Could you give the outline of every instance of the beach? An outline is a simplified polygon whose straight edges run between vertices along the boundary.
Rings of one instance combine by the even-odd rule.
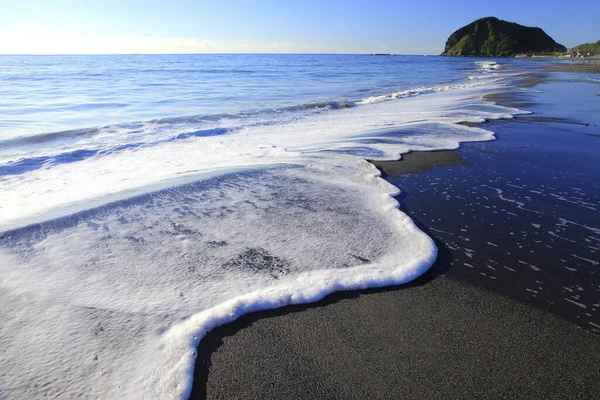
[[[545,67],[541,70],[548,72],[566,72],[585,73],[589,73],[596,74],[600,73],[600,58],[595,57],[589,59],[579,60],[569,63],[555,63]]]
[[[189,398],[260,398],[435,397],[510,396],[546,397],[571,390],[582,397],[596,389],[598,310],[597,255],[600,229],[597,175],[599,87],[596,74],[540,71],[550,60],[347,55],[185,55],[121,56],[0,56],[6,71],[6,107],[0,149],[0,242],[1,310],[0,397]]]
[[[511,120],[488,122],[481,126],[496,132],[496,141],[463,144],[458,150],[408,154],[400,161],[375,163],[385,178],[403,191],[399,198],[401,209],[439,246],[438,260],[426,274],[407,285],[385,289],[336,293],[317,303],[249,314],[208,334],[200,343],[191,398],[544,398],[594,398],[600,389],[600,287],[598,252],[600,245],[600,188],[596,180],[600,173],[597,157],[600,146],[600,124],[593,110],[598,110],[600,87],[589,83],[587,67],[563,67],[558,74],[549,68],[536,75],[535,90],[493,96],[493,101],[530,110],[534,113]]]

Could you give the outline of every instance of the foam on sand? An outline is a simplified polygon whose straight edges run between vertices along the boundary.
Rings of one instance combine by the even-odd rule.
[[[464,87],[343,109],[307,113],[284,123],[247,125],[231,134],[198,136],[106,154],[2,178],[2,204],[0,219],[4,233],[0,235],[0,338],[3,344],[0,378],[5,396],[25,398],[60,395],[111,398],[183,398],[189,394],[197,345],[206,332],[247,312],[318,300],[334,291],[407,283],[427,270],[435,259],[437,250],[431,239],[397,208],[398,189],[380,178],[378,170],[363,158],[394,159],[409,151],[457,148],[462,141],[493,140],[493,132],[456,124],[512,117],[520,111],[482,102],[482,95],[498,86],[472,85]]]

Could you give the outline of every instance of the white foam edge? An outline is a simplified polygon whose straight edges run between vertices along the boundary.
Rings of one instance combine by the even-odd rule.
[[[307,136],[308,142],[291,134],[279,136],[270,131],[271,127],[250,127],[238,137],[239,141],[249,140],[251,147],[258,151],[248,153],[239,146],[233,148],[237,150],[231,154],[231,160],[220,163],[216,166],[206,162],[196,171],[197,164],[180,165],[180,160],[173,157],[169,158],[172,169],[166,173],[153,173],[143,179],[135,179],[134,188],[121,185],[126,175],[104,174],[111,177],[97,185],[100,189],[81,194],[74,191],[62,199],[60,189],[48,184],[45,192],[42,187],[28,197],[9,196],[8,202],[0,206],[1,223],[0,232],[70,214],[105,203],[127,198],[153,190],[201,179],[230,171],[243,170],[247,166],[263,166],[275,164],[291,164],[297,161],[298,151],[310,152],[321,149],[325,143],[332,149],[344,148],[346,141],[358,136],[368,135],[370,127],[366,126],[358,130],[351,122],[347,127],[347,133],[340,135],[335,118],[345,118],[349,121],[356,121],[364,112],[354,115],[359,108],[339,110],[334,113],[320,114],[316,124],[314,120],[302,120],[280,126],[278,132],[301,129],[311,133]],[[490,119],[511,118],[520,111],[496,105],[497,111],[486,110],[481,114],[474,110],[473,115],[467,116],[459,111],[455,116],[449,115],[442,117],[444,123],[452,124],[465,121],[478,122],[484,117]],[[37,186],[36,178],[52,183],[48,178],[64,177],[64,172],[72,171],[75,165],[61,165],[48,172],[44,169],[35,171],[29,178],[28,184]],[[375,114],[385,118],[384,124],[391,123],[398,127],[406,127],[413,123],[421,123],[424,119],[399,121],[397,117],[403,118],[403,112],[394,111],[390,113],[385,107]],[[458,88],[459,96],[453,100],[460,106],[464,101],[467,108],[472,101],[481,102],[466,94],[460,95],[461,90],[478,90],[472,86]],[[259,143],[249,139],[257,129],[258,136],[266,135],[267,144],[261,147]],[[113,156],[128,166],[129,172],[133,171],[129,161],[123,158],[134,153],[129,152]],[[150,148],[149,159],[156,161],[160,156],[160,149]],[[104,167],[92,159],[86,165],[88,170]],[[502,87],[496,84],[489,88],[485,88],[486,92],[497,91]],[[427,111],[416,112],[413,107],[408,111],[416,115],[428,115]],[[224,148],[220,137],[213,145],[217,149]],[[395,157],[400,153],[407,151],[391,151],[386,157]],[[108,166],[118,171],[118,164]],[[385,129],[378,125],[377,130],[383,133]],[[175,148],[170,152],[174,154],[182,149]],[[170,147],[182,146],[186,143],[178,143]],[[190,158],[196,160],[198,155],[194,153]],[[326,124],[324,130],[320,125],[324,120]],[[392,102],[381,102],[380,105],[389,104]],[[274,142],[281,148],[273,148]],[[422,103],[425,97],[417,101]]]
[[[352,290],[395,285],[406,283],[414,279],[429,269],[435,260],[437,249],[431,239],[417,228],[413,221],[399,210],[399,204],[394,198],[401,190],[380,178],[380,174],[372,165],[366,178],[375,180],[382,185],[386,185],[386,190],[382,197],[382,209],[391,213],[398,226],[423,239],[420,257],[414,259],[408,264],[402,260],[393,264],[389,261],[367,264],[345,270],[324,270],[307,272],[285,284],[274,285],[264,290],[243,295],[192,316],[166,332],[159,344],[165,350],[157,353],[166,360],[180,360],[175,364],[171,363],[172,368],[156,371],[140,385],[146,393],[139,393],[141,397],[148,398],[147,394],[166,393],[178,397],[187,397],[191,391],[196,348],[205,335],[216,327],[233,321],[243,315],[252,312],[282,307],[288,305],[315,302],[336,291]],[[179,184],[223,174],[225,169],[221,169],[189,175],[177,179]],[[174,179],[143,188],[128,192],[128,197],[166,187],[174,186]],[[81,210],[92,207],[89,201],[83,205],[73,206]],[[521,112],[511,108],[511,114],[503,114],[508,118]],[[490,135],[484,140],[494,140],[493,132],[481,129]],[[384,270],[383,264],[397,266],[390,270]],[[292,282],[297,283],[301,279],[302,287],[295,287]],[[243,168],[236,167],[227,169],[232,172]],[[166,362],[153,364],[165,366],[170,364]],[[468,140],[455,143],[455,148]],[[124,199],[122,191],[116,198]],[[105,200],[94,200],[103,205]],[[68,210],[63,209],[63,214],[69,214]],[[427,150],[443,150],[444,147]]]
[[[390,218],[394,218],[396,225],[421,239],[421,257],[413,259],[407,266],[406,260],[397,260],[395,268],[391,270],[383,266],[391,261],[364,264],[359,266],[342,270],[336,269],[325,269],[307,272],[287,282],[237,297],[217,306],[194,315],[167,331],[158,345],[162,349],[156,355],[164,358],[164,362],[157,362],[152,365],[172,366],[172,368],[159,369],[152,374],[153,380],[147,380],[136,386],[145,388],[145,393],[139,393],[140,398],[149,398],[157,394],[168,394],[174,398],[187,399],[191,393],[193,382],[197,349],[201,344],[201,340],[211,331],[220,326],[233,322],[242,316],[250,313],[274,309],[292,305],[315,303],[335,292],[394,286],[407,283],[417,278],[427,271],[436,260],[438,250],[431,238],[420,230],[408,216],[399,210],[400,203],[394,198],[400,193],[400,189],[381,178],[381,172],[369,163],[368,167],[373,172],[365,178],[376,180],[378,184],[386,188],[388,192],[381,197],[383,211],[391,213]]]
[[[408,283],[425,273],[433,264],[437,257],[438,250],[433,240],[416,226],[412,219],[399,210],[400,204],[395,198],[401,193],[400,189],[383,179],[379,170],[365,160],[372,172],[365,178],[376,180],[388,190],[382,197],[382,210],[391,213],[399,227],[422,239],[426,247],[421,254],[428,254],[424,259],[414,260],[409,266],[405,262],[397,263],[395,268],[391,270],[382,267],[383,262],[366,264],[343,270],[329,270],[309,271],[284,284],[274,285],[267,289],[246,294],[194,315],[167,332],[161,339],[162,352],[157,352],[166,360],[159,365],[169,365],[168,359],[173,368],[161,370],[153,374],[154,379],[145,381],[140,386],[146,389],[148,393],[141,394],[141,398],[158,393],[172,393],[174,398],[188,399],[192,389],[198,347],[205,336],[217,327],[233,322],[246,314],[294,305],[314,303],[336,292],[395,286]],[[518,115],[526,115],[532,112],[516,109],[512,109],[490,102],[511,112],[499,115],[497,119],[511,119]],[[466,140],[444,148],[415,148],[400,154],[398,158],[410,151],[424,151],[453,150],[459,148]],[[475,141],[492,141],[496,139],[494,132],[484,128],[469,127],[467,129],[489,134],[485,137]],[[302,286],[290,283],[302,280]],[[479,119],[471,122],[486,122]],[[499,89],[491,92],[503,92]]]

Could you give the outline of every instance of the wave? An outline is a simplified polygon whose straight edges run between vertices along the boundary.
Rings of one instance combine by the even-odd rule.
[[[354,104],[361,105],[372,104],[377,102],[393,100],[395,99],[409,97],[439,92],[443,92],[473,87],[479,85],[488,84],[490,83],[489,79],[485,82],[462,83],[451,85],[441,85],[411,89],[380,95],[368,97],[358,101]]]
[[[246,126],[257,125],[261,126],[281,123],[302,116],[304,112],[338,110],[372,104],[402,98],[462,89],[491,83],[489,79],[485,81],[417,88],[367,97],[352,101],[338,100],[315,102],[278,108],[253,111],[244,111],[237,114],[198,115],[154,119],[143,122],[135,122],[45,133],[0,140],[0,146],[6,149],[44,145],[45,150],[52,153],[41,156],[25,157],[19,156],[6,158],[0,166],[0,175],[16,175],[55,165],[80,161],[96,156],[111,154],[147,146],[154,146],[178,140],[228,134],[239,130]],[[288,118],[283,120],[273,120],[273,114],[288,114]],[[199,129],[193,126],[211,124],[213,126]],[[225,124],[225,126],[214,126],[215,124]]]
[[[141,132],[153,134],[151,125],[165,125],[209,123],[219,123],[223,121],[235,121],[241,118],[251,118],[267,120],[271,118],[273,113],[280,114],[316,110],[335,110],[347,108],[405,97],[409,97],[441,91],[458,89],[480,83],[469,82],[462,84],[414,87],[386,93],[379,93],[374,89],[362,88],[347,95],[351,97],[329,100],[313,101],[295,105],[242,111],[230,114],[225,113],[186,115],[153,119],[146,121],[139,121],[119,123],[97,127],[78,128],[51,132],[42,132],[31,135],[14,137],[7,139],[0,139],[0,146],[4,148],[14,146],[26,146],[32,144],[49,144],[55,141],[91,138],[95,136],[136,134]],[[480,61],[475,63],[479,75],[469,76],[470,80],[482,80],[481,84],[488,83],[495,75],[490,76],[489,71],[499,71],[501,65],[492,61]],[[65,108],[75,110],[79,109],[84,110],[96,107],[127,107],[128,103],[124,102],[106,103],[95,103],[70,105]],[[147,82],[146,85],[164,85],[164,82]],[[364,97],[360,95],[374,92],[374,94]],[[237,71],[245,74],[253,71]],[[182,71],[196,71],[192,69],[183,69]],[[216,72],[219,70],[209,70],[209,72]],[[165,72],[160,69],[155,72]],[[186,128],[173,127],[182,130]],[[472,71],[472,68],[464,68]],[[409,62],[402,60],[398,62]],[[203,70],[195,72],[206,72]]]
[[[300,167],[239,173],[147,194],[55,220],[5,233],[0,239],[0,274],[12,284],[0,293],[5,321],[16,321],[29,326],[46,321],[43,342],[22,334],[11,337],[11,345],[3,354],[7,359],[16,360],[25,367],[2,372],[11,377],[4,393],[19,393],[19,381],[37,385],[36,365],[52,361],[61,368],[48,369],[44,375],[54,393],[90,393],[109,398],[179,398],[188,394],[196,347],[205,332],[250,311],[318,300],[332,291],[405,283],[425,271],[434,260],[436,252],[434,243],[397,210],[396,189],[377,178],[377,170],[362,163],[351,162],[346,172],[357,177],[332,185],[329,172]],[[76,365],[80,374],[62,374],[63,369]],[[50,344],[54,350],[50,353],[39,348]],[[359,182],[365,178],[369,178],[369,185]]]
[[[52,155],[20,158],[16,160],[7,162],[0,166],[0,176],[7,175],[17,175],[36,170],[45,167],[49,167],[57,165],[82,161],[100,155],[108,155],[118,153],[127,150],[137,149],[147,146],[156,146],[165,143],[197,137],[206,137],[227,134],[230,130],[222,128],[214,128],[212,129],[197,130],[179,133],[174,136],[164,140],[159,140],[149,143],[145,142],[129,143],[107,148],[93,149],[79,149]],[[58,132],[58,136],[64,139],[64,133]],[[89,134],[85,131],[84,135]]]
[[[270,114],[309,110],[330,109],[334,110],[356,106],[357,102],[340,100],[314,102],[284,107],[264,109],[253,111],[242,111],[236,114],[191,115],[187,116],[168,117],[135,122],[122,123],[95,127],[73,129],[22,136],[6,139],[0,139],[0,146],[4,147],[46,144],[56,141],[74,140],[84,138],[91,138],[98,135],[122,135],[130,133],[147,133],[148,126],[182,125],[202,123],[221,122],[225,120],[236,120],[242,117],[263,117],[268,118]],[[195,136],[187,132],[175,135],[181,138]],[[220,128],[213,128],[214,132],[218,132]],[[205,135],[201,130],[197,136]]]
[[[11,198],[4,203],[5,215],[15,222],[30,215],[43,215],[46,209],[67,207],[71,204],[82,204],[94,197],[102,198],[112,193],[136,191],[171,179],[240,166],[280,164],[299,156],[326,152],[369,157],[380,153],[382,158],[395,158],[407,148],[407,139],[434,122],[477,122],[483,119],[508,118],[515,112],[494,105],[462,110],[459,102],[455,105],[446,102],[445,97],[459,99],[463,94],[490,90],[491,85],[478,82],[451,86],[437,86],[392,94],[396,101],[389,101],[389,96],[371,98],[357,106],[347,107],[345,103],[317,103],[321,108],[313,108],[314,103],[302,106],[302,113],[288,112],[281,118],[272,118],[278,112],[271,110],[271,118],[252,118],[246,120],[237,116],[222,120],[210,127],[199,129],[193,126],[199,118],[179,118],[132,125],[123,130],[106,134],[106,138],[96,137],[102,129],[70,131],[66,135],[82,135],[85,139],[80,146],[63,146],[59,144],[46,154],[25,155],[4,163],[2,167],[3,184]],[[424,149],[444,142],[443,134],[430,136],[431,143],[424,141],[416,149]],[[85,186],[90,176],[95,176],[97,186],[85,192],[72,189],[76,187]],[[445,105],[434,112],[422,113],[438,102]],[[46,140],[63,135],[59,133],[42,137]],[[112,142],[113,136],[126,138],[121,142]],[[399,134],[408,135],[399,141],[392,138]],[[336,109],[331,109],[333,104],[342,104]],[[403,108],[402,114],[397,113],[398,106]],[[48,200],[43,202],[37,201],[44,196]],[[104,146],[94,145],[104,140]],[[34,137],[21,140],[40,140]]]
[[[479,61],[474,63],[479,67],[479,69],[484,71],[497,70],[501,69],[501,65],[498,63],[494,61]]]
[[[148,129],[156,125],[168,125],[203,122],[214,122],[228,117],[228,115],[219,114],[221,115],[203,116],[195,116],[155,119],[143,122],[136,122],[108,125],[100,127],[83,128],[44,133],[18,137],[0,140],[0,146],[5,148],[9,147],[48,144],[52,142],[65,142],[97,136],[105,136],[110,135],[114,136],[132,134],[148,134]],[[208,129],[205,134],[210,135],[215,133]],[[202,132],[198,131],[196,136],[203,136]]]
[[[64,130],[63,131],[49,132],[25,136],[19,136],[7,139],[0,139],[0,146],[5,148],[11,146],[17,146],[34,144],[42,144],[57,140],[74,139],[81,137],[94,135],[100,132],[102,128],[95,127],[93,128],[84,128]]]
[[[456,148],[463,142],[495,139],[491,131],[459,124],[490,119],[511,118],[523,112],[482,101],[482,95],[504,87],[490,82],[428,87],[401,95],[360,102],[331,102],[303,104],[299,109],[271,110],[251,118],[235,115],[208,123],[201,117],[174,118],[129,125],[127,142],[118,144],[138,146],[102,154],[63,152],[67,161],[2,179],[2,212],[0,216],[0,274],[6,284],[0,294],[5,327],[18,325],[24,329],[3,329],[0,338],[12,344],[3,350],[3,358],[17,367],[0,371],[9,397],[41,397],[47,393],[113,398],[182,398],[189,394],[197,346],[206,332],[247,312],[318,300],[330,292],[405,283],[425,272],[434,261],[437,250],[432,240],[398,209],[398,188],[382,180],[379,171],[363,158],[396,159],[406,152]],[[98,131],[77,136],[89,144],[103,137]],[[135,131],[157,145],[133,141]],[[39,374],[40,365],[56,365]],[[103,132],[109,138],[116,132]]]
[[[0,176],[7,175],[17,175],[36,170],[48,164],[55,164],[66,163],[84,160],[99,153],[99,150],[76,150],[74,151],[60,154],[53,156],[41,156],[37,157],[23,158],[0,165]]]

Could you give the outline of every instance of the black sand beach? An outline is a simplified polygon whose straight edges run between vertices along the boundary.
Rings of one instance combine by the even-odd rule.
[[[594,59],[578,60],[571,63],[560,63],[553,64],[544,68],[543,67],[543,71],[550,72],[564,72],[587,73],[592,73],[596,74],[600,73],[600,58],[592,58]]]
[[[211,332],[201,343],[196,368],[192,399],[275,399],[452,398],[593,399],[600,393],[600,256],[600,181],[600,128],[597,120],[572,105],[600,101],[571,92],[571,98],[526,94],[495,97],[535,111],[532,116],[483,124],[497,133],[498,141],[466,144],[456,151],[408,154],[402,161],[376,163],[389,180],[402,189],[401,208],[427,233],[434,238],[439,248],[439,258],[429,272],[409,285],[393,288],[333,294],[317,304],[290,307],[252,314]]]

